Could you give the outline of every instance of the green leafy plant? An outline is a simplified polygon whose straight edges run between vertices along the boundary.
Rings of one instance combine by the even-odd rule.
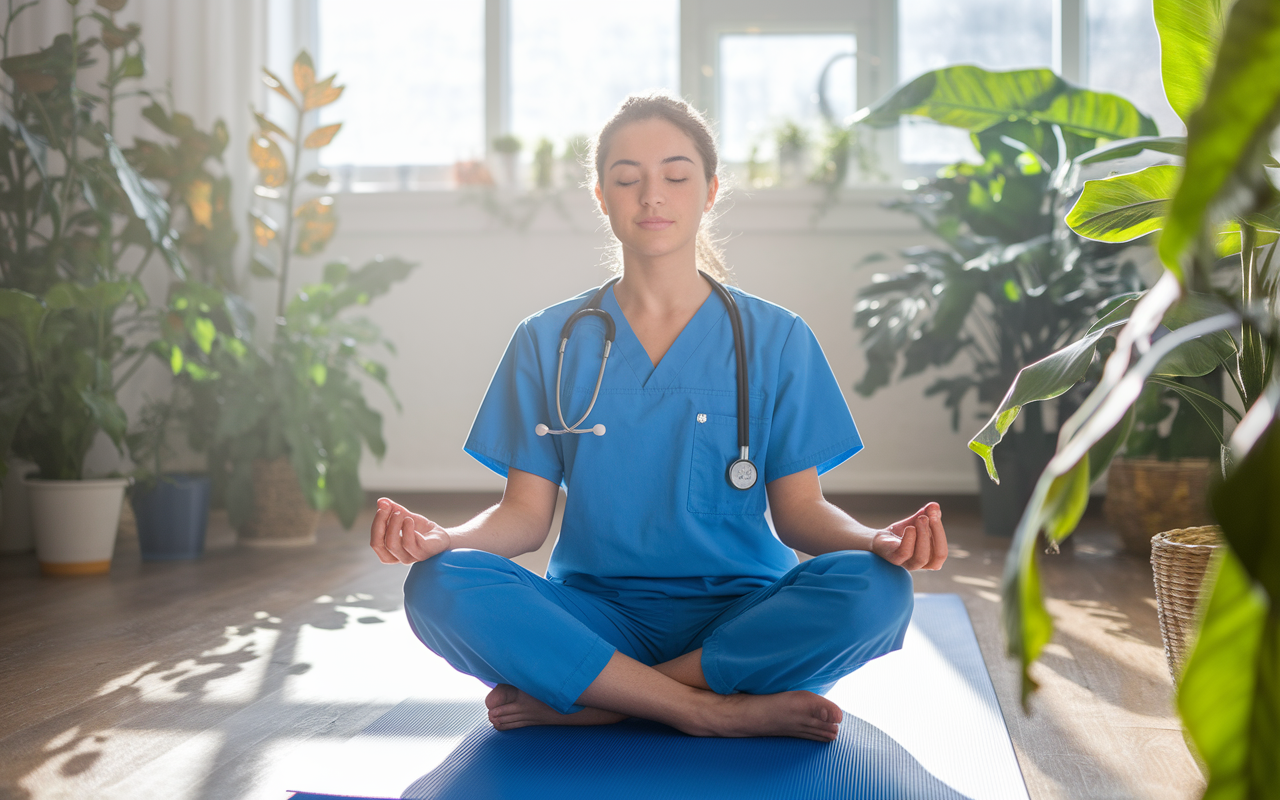
[[[13,83],[4,86],[4,105],[0,120],[0,256],[0,358],[5,368],[0,383],[0,450],[34,462],[45,479],[80,479],[87,451],[100,430],[119,448],[123,448],[127,421],[115,395],[146,352],[127,337],[150,302],[138,278],[157,252],[176,276],[187,276],[171,225],[169,205],[154,184],[139,174],[115,139],[116,101],[126,95],[122,86],[143,77],[143,53],[136,25],[119,27],[114,20],[124,1],[98,2],[106,12],[73,13],[70,31],[56,36],[51,46],[32,54],[10,55],[8,37],[13,21],[30,3],[8,11],[0,66]],[[104,61],[96,94],[84,86],[84,71],[100,61]],[[82,26],[97,23],[98,37],[82,37]],[[135,262],[125,255],[137,245],[144,250]]]
[[[1003,613],[1010,653],[1022,662],[1024,702],[1035,685],[1028,670],[1052,635],[1052,623],[1041,598],[1034,542],[1042,531],[1054,543],[1071,533],[1083,512],[1091,479],[1108,463],[1134,416],[1133,405],[1146,383],[1225,367],[1247,410],[1223,452],[1226,477],[1211,491],[1212,507],[1226,537],[1196,643],[1179,679],[1178,704],[1186,729],[1208,768],[1207,798],[1270,798],[1280,777],[1280,585],[1280,492],[1280,385],[1274,367],[1280,347],[1280,263],[1266,233],[1278,230],[1275,137],[1280,120],[1280,6],[1269,0],[1237,0],[1233,5],[1175,0],[1155,0],[1166,95],[1189,129],[1185,142],[1155,139],[1119,143],[1098,157],[1145,148],[1185,154],[1185,165],[1087,185],[1069,219],[1078,230],[1097,237],[1159,232],[1157,251],[1167,271],[1146,294],[1124,300],[1078,341],[1023,372],[971,448],[989,451],[1023,405],[1062,391],[1084,374],[1102,337],[1116,339],[1097,386],[1062,429],[1056,454],[1041,476],[1022,518],[1005,568]],[[1227,291],[1214,286],[1215,267],[1232,250],[1240,279]],[[1195,396],[1220,413],[1236,414],[1227,405]],[[1116,187],[1125,187],[1134,203],[1116,202]],[[1113,207],[1110,214],[1095,213],[1106,203]]]
[[[522,148],[521,140],[513,134],[504,134],[493,138],[492,145],[495,152],[506,154],[515,154],[520,152]]]
[[[292,90],[277,76],[264,69],[266,86],[286,99],[295,113],[288,130],[256,112],[259,129],[251,138],[250,153],[260,177],[254,192],[260,203],[250,212],[253,235],[252,275],[276,282],[276,315],[269,343],[251,342],[243,353],[234,352],[234,337],[214,338],[198,351],[209,356],[219,378],[211,384],[223,413],[212,436],[226,458],[228,512],[233,525],[241,526],[250,516],[253,505],[253,461],[288,457],[310,506],[318,510],[333,509],[346,528],[351,526],[364,500],[357,469],[364,446],[380,458],[385,451],[380,415],[366,404],[362,378],[370,378],[391,394],[385,366],[364,354],[373,345],[394,349],[369,319],[345,317],[345,311],[366,305],[408,275],[413,265],[397,258],[376,259],[355,270],[342,260],[326,264],[321,280],[292,291],[288,285],[291,257],[319,255],[335,232],[337,221],[332,197],[318,192],[330,181],[318,171],[305,172],[302,166],[308,152],[326,147],[341,128],[341,122],[308,129],[306,121],[311,112],[337,100],[345,87],[335,85],[336,75],[318,80],[311,57],[304,51],[294,60]]]
[[[968,130],[982,160],[977,164],[962,161],[945,167],[907,198],[886,205],[913,216],[939,241],[903,250],[908,266],[895,272],[877,274],[859,294],[854,319],[868,363],[855,389],[867,397],[894,380],[948,365],[963,354],[966,368],[953,376],[937,378],[925,391],[927,396],[941,395],[957,430],[963,401],[972,394],[986,409],[996,405],[1020,369],[1048,355],[1087,330],[1096,312],[1114,295],[1143,287],[1135,267],[1121,258],[1121,248],[1064,235],[1055,224],[1060,180],[1073,158],[1107,140],[1154,131],[1154,123],[1123,98],[1072,87],[1047,69],[994,72],[971,66],[956,66],[925,73],[855,116],[855,124],[873,127],[895,126],[902,116],[918,116]],[[1035,412],[1027,427],[1031,438],[1042,434],[1041,416]]]

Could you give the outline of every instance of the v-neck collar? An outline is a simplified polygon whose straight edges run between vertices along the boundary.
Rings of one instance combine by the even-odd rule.
[[[633,370],[642,388],[667,388],[672,384],[692,355],[707,336],[727,313],[723,303],[713,290],[682,330],[655,367],[619,305],[611,285],[602,300],[601,307],[614,317],[616,331],[615,346]]]

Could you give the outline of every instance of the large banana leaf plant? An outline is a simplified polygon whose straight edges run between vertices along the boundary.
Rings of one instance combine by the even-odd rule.
[[[251,136],[249,151],[259,176],[251,218],[253,246],[251,274],[275,282],[275,317],[268,343],[254,342],[241,353],[232,338],[214,337],[193,351],[188,341],[184,352],[198,352],[219,375],[212,384],[222,413],[213,435],[217,452],[225,455],[226,498],[230,520],[237,527],[247,521],[253,509],[253,461],[288,457],[310,506],[318,510],[333,509],[346,528],[351,526],[364,501],[357,468],[365,445],[379,458],[385,451],[381,415],[366,404],[362,378],[369,378],[390,392],[386,367],[364,353],[372,345],[394,349],[371,320],[345,317],[347,310],[366,305],[408,275],[414,265],[396,258],[377,258],[354,270],[341,260],[326,264],[320,281],[296,288],[288,285],[293,257],[319,255],[335,233],[337,221],[333,197],[322,192],[330,180],[323,170],[304,168],[311,154],[330,144],[342,123],[311,127],[312,112],[337,100],[344,90],[333,75],[318,80],[311,57],[303,50],[293,64],[292,89],[278,76],[264,69],[265,85],[285,99],[293,113],[287,128],[256,112],[259,129]],[[182,341],[171,341],[175,353],[184,350]]]
[[[1081,340],[1023,371],[972,448],[987,458],[1023,405],[1063,392],[1083,375],[1101,338],[1116,339],[1097,387],[1061,429],[1057,451],[1037,483],[1011,546],[1002,589],[1004,621],[1010,651],[1023,665],[1024,703],[1035,685],[1028,670],[1052,635],[1052,623],[1041,598],[1035,543],[1041,532],[1053,543],[1071,534],[1085,508],[1090,480],[1104,468],[1118,447],[1144,384],[1226,367],[1246,409],[1224,449],[1224,478],[1212,491],[1212,506],[1226,537],[1195,647],[1179,679],[1178,704],[1186,729],[1208,768],[1207,798],[1272,798],[1280,781],[1280,480],[1280,387],[1274,363],[1280,348],[1280,260],[1274,259],[1280,189],[1275,153],[1280,114],[1280,5],[1273,1],[1154,0],[1166,94],[1187,125],[1186,140],[1144,139],[1085,157],[1096,160],[1147,147],[1185,157],[1185,165],[1165,165],[1087,184],[1068,220],[1083,235],[1116,241],[1159,232],[1157,250],[1167,271],[1147,293],[1117,301]],[[1216,286],[1213,273],[1225,254],[1238,266],[1239,278],[1227,292]],[[1223,412],[1240,416],[1217,399],[1187,394],[1220,429]]]
[[[964,65],[935,70],[912,80],[856,116],[856,124],[877,127],[896,125],[903,116],[921,117],[968,131],[982,163],[959,162],[943,168],[909,197],[886,205],[913,215],[937,242],[903,250],[908,266],[895,272],[877,274],[859,293],[853,325],[861,331],[867,367],[855,390],[868,396],[894,379],[949,365],[962,356],[963,370],[936,379],[924,392],[942,396],[954,429],[959,427],[962,402],[974,395],[985,413],[997,405],[1018,371],[1082,335],[1109,297],[1145,288],[1135,266],[1123,259],[1124,246],[1081,240],[1062,226],[1058,189],[1074,158],[1111,140],[1156,133],[1154,122],[1123,97],[1074,87],[1046,68],[997,72]],[[1018,446],[1005,449],[1021,467],[991,500],[998,506],[1002,496],[1011,507],[1007,516],[994,507],[983,511],[989,532],[1009,536],[1032,483],[1019,476],[1037,474],[1053,451],[1052,433],[1045,430],[1039,410],[1033,407]]]

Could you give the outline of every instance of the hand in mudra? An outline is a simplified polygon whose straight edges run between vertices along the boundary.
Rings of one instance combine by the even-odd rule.
[[[930,502],[914,515],[892,524],[885,529],[876,533],[872,545],[872,551],[889,562],[909,570],[939,570],[947,558],[948,549],[939,503]]]
[[[428,559],[450,548],[450,539],[447,530],[421,515],[413,513],[399,504],[385,497],[377,500],[377,510],[371,526],[371,546],[383,564],[410,564]]]

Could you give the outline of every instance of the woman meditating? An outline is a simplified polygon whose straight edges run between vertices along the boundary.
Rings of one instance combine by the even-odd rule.
[[[618,277],[530,317],[518,325],[478,412],[464,450],[507,479],[501,503],[448,530],[386,498],[379,499],[370,542],[382,562],[413,564],[405,585],[406,613],[418,638],[452,665],[494,687],[486,699],[490,722],[500,731],[531,725],[596,725],[641,716],[698,736],[790,736],[828,742],[836,737],[842,710],[822,694],[863,663],[900,647],[913,609],[910,569],[940,569],[948,553],[938,504],[884,529],[867,528],[824,499],[818,477],[863,448],[843,395],[813,333],[799,316],[723,283],[725,270],[703,226],[719,192],[716,145],[706,121],[683,100],[656,94],[629,97],[601,131],[594,145],[595,195],[620,247]],[[538,549],[548,536],[560,486],[567,491],[561,531],[544,578],[508,559]],[[799,564],[793,548],[815,557]]]

